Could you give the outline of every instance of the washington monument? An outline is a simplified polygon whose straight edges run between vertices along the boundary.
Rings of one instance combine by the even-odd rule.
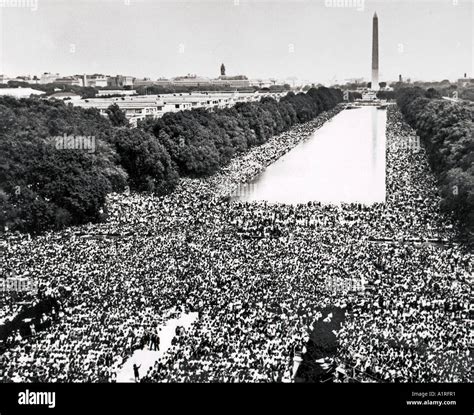
[[[378,18],[376,13],[374,13],[373,20],[373,25],[372,48],[372,73],[371,90],[379,90],[379,62],[378,39]]]

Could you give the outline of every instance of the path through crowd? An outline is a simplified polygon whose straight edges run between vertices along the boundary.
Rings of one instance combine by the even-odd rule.
[[[160,327],[159,337],[160,337],[160,351],[148,350],[148,348],[136,350],[130,358],[125,363],[117,374],[117,382],[124,383],[134,382],[133,364],[135,364],[140,367],[139,372],[141,376],[145,375],[150,367],[154,366],[155,362],[157,362],[171,346],[172,339],[175,337],[176,327],[182,327],[187,330],[198,318],[198,313],[196,312],[183,314],[177,318],[170,318],[165,324]]]

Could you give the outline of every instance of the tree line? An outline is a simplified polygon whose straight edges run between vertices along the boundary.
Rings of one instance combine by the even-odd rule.
[[[138,125],[144,130],[152,134],[165,148],[173,161],[176,165],[180,176],[188,176],[195,177],[212,174],[225,165],[237,154],[245,151],[254,146],[264,143],[271,137],[286,131],[297,123],[303,123],[311,120],[322,112],[332,108],[338,103],[342,101],[342,91],[322,87],[317,89],[311,89],[306,93],[295,94],[290,92],[278,102],[272,98],[263,98],[260,102],[239,103],[233,107],[211,111],[201,109],[165,114],[161,119],[147,120]]]
[[[441,99],[440,93],[433,88],[426,90],[419,87],[403,88],[397,91],[397,102],[407,122],[414,128],[426,147],[432,169],[437,174],[442,200],[442,208],[454,213],[463,225],[463,229],[473,242],[474,222],[474,110],[474,106],[461,102],[457,103]]]
[[[0,97],[0,231],[5,229],[36,233],[104,219],[107,213],[105,202],[108,192],[123,192],[127,186],[134,191],[164,194],[172,191],[182,176],[198,177],[213,174],[238,154],[265,142],[274,135],[286,131],[295,124],[308,121],[342,101],[342,91],[322,87],[298,94],[290,93],[278,102],[270,97],[257,102],[238,104],[234,107],[212,111],[200,109],[167,114],[160,119],[144,121],[136,128],[130,128],[123,114],[117,107],[110,107],[108,118],[101,116],[98,110],[75,107],[58,100],[45,100],[40,98],[18,99],[7,97]],[[93,137],[95,145],[93,151],[77,148],[77,137]],[[54,141],[61,137],[61,147]]]

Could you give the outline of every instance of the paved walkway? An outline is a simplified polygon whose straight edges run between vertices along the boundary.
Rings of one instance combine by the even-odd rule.
[[[161,328],[160,335],[160,350],[158,351],[144,349],[136,350],[117,373],[117,383],[125,383],[134,382],[133,365],[136,364],[140,367],[139,372],[141,377],[145,375],[150,367],[152,367],[163,355],[171,346],[171,342],[175,334],[176,327],[180,326],[188,329],[194,321],[196,321],[198,317],[198,313],[182,314],[179,318],[173,318],[167,321]]]

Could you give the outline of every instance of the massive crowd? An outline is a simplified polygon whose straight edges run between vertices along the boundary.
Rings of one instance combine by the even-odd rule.
[[[112,195],[109,199],[109,222],[78,227],[28,240],[10,240],[5,251],[6,268],[34,276],[51,291],[67,286],[72,294],[62,299],[61,320],[32,337],[10,339],[10,347],[0,355],[0,381],[113,382],[124,360],[136,349],[142,347],[171,313],[199,312],[199,317],[189,330],[179,330],[166,354],[151,368],[142,368],[142,382],[290,382],[296,374],[292,372],[294,352],[304,350],[314,323],[323,316],[320,311],[329,305],[347,309],[345,320],[338,334],[339,347],[335,361],[342,372],[354,369],[381,381],[469,381],[469,307],[472,255],[456,242],[456,229],[450,218],[440,214],[435,181],[423,153],[392,144],[413,138],[414,132],[404,123],[396,107],[389,107],[387,126],[387,199],[385,204],[332,206],[313,203],[297,206],[232,201],[230,195],[239,184],[246,181],[314,131],[338,110],[294,129],[234,160],[226,169],[208,179],[182,180],[175,193],[164,197],[140,195]],[[365,279],[365,291],[331,290],[327,281],[345,279],[352,281]]]

